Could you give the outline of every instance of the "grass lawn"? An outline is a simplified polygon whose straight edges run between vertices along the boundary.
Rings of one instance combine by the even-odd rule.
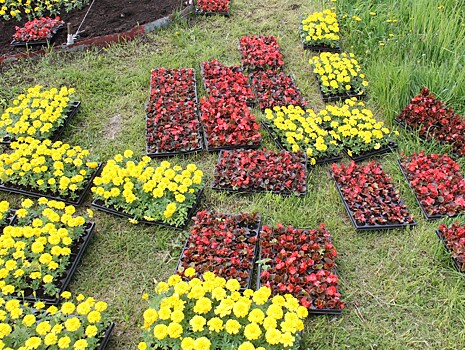
[[[378,119],[391,124],[394,117],[423,86],[427,86],[441,99],[461,114],[465,111],[465,28],[463,7],[452,0],[381,1],[351,0],[324,1],[310,0],[233,0],[232,17],[200,17],[177,23],[164,30],[122,45],[115,45],[107,49],[71,54],[51,54],[37,61],[23,61],[3,70],[0,76],[0,111],[25,87],[41,84],[52,87],[64,84],[74,87],[82,103],[81,109],[64,136],[66,142],[88,148],[103,161],[130,148],[140,158],[145,152],[145,105],[149,96],[150,70],[156,67],[199,67],[200,62],[215,58],[225,64],[240,64],[238,41],[243,34],[276,34],[284,55],[285,71],[293,75],[310,108],[317,110],[324,108],[308,62],[313,53],[303,51],[298,34],[299,21],[302,15],[335,6],[342,28],[342,45],[345,50],[354,52],[364,68],[370,84],[368,106],[374,110]],[[380,158],[385,171],[393,177],[393,182],[418,223],[415,229],[357,233],[353,228],[328,173],[328,166],[317,166],[310,171],[307,196],[301,198],[259,194],[247,196],[213,192],[209,188],[218,154],[203,153],[169,160],[184,165],[193,161],[205,172],[206,189],[201,208],[230,213],[259,211],[265,224],[274,225],[280,222],[298,227],[317,228],[320,222],[326,223],[339,254],[338,265],[341,292],[346,308],[340,317],[317,316],[308,318],[301,349],[465,349],[465,281],[462,274],[455,271],[452,263],[434,232],[440,223],[425,220],[397,165],[397,156],[403,151],[407,154],[421,150],[441,153],[446,151],[436,144],[424,143],[414,136],[401,131],[398,152]],[[108,347],[112,350],[135,349],[141,334],[142,314],[146,306],[140,295],[154,287],[153,281],[165,279],[174,269],[188,233],[163,228],[134,225],[104,213],[96,212],[97,231],[70,286],[72,292],[85,294],[108,302],[116,328]],[[20,196],[1,194],[0,198],[19,203]],[[277,149],[264,131],[264,147]],[[257,108],[252,111],[260,120],[264,115]],[[198,84],[199,95],[205,94],[202,84]],[[84,207],[91,206],[89,197]]]

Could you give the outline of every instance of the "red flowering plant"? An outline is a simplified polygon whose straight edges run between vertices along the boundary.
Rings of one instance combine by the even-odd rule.
[[[190,68],[172,69],[159,68],[152,71],[151,76],[151,89],[150,98],[147,110],[146,127],[147,154],[152,155],[171,153],[187,152],[201,149],[200,124],[197,114],[197,101],[195,74],[194,70]]]
[[[397,122],[410,129],[418,130],[419,137],[423,139],[434,139],[444,144],[451,144],[453,153],[461,156],[465,154],[465,122],[461,116],[455,113],[453,109],[446,107],[444,103],[438,100],[427,88],[423,88],[419,95],[415,96],[396,118]]]
[[[398,192],[394,187],[391,177],[384,172],[381,166],[374,161],[372,161],[365,165],[358,165],[352,160],[349,165],[339,164],[332,164],[331,169],[331,173],[336,183],[342,198],[346,205],[349,214],[357,229],[379,228],[392,228],[410,226],[416,225],[408,210],[401,200]]]
[[[402,156],[399,163],[406,178],[414,192],[419,203],[428,219],[434,219],[443,216],[455,216],[461,213],[465,210],[465,181],[461,173],[459,164],[446,155],[431,154],[427,155],[423,151],[418,154],[414,154],[410,156]]]
[[[229,12],[230,0],[197,0],[196,5],[196,12],[215,13],[225,13]]]
[[[204,211],[196,213],[194,224],[191,230],[177,267],[177,273],[187,279],[183,272],[188,268],[193,267],[199,276],[207,271],[213,272],[217,275],[226,279],[234,278],[239,281],[243,289],[250,287],[261,219],[257,213],[232,215]]]
[[[291,294],[300,300],[301,304],[311,310],[332,309],[341,310],[345,305],[340,299],[340,294],[338,290],[338,278],[335,273],[337,252],[331,241],[330,234],[323,223],[317,230],[303,229],[297,229],[290,226],[285,227],[281,222],[274,228],[264,225],[260,233],[260,263],[259,278],[260,284],[270,288],[273,294]]]
[[[238,66],[225,66],[215,59],[209,62],[208,61],[201,63],[201,70],[204,83],[208,95],[215,97],[221,97],[228,98],[233,97],[238,101],[247,103],[249,105],[253,105],[255,97],[249,84],[248,79],[242,72],[241,68]]]
[[[258,147],[261,142],[261,135],[259,131],[260,125],[256,122],[256,118],[251,113],[245,103],[236,101],[235,97],[225,98],[217,98],[210,96],[209,98],[203,97],[200,102],[201,120],[206,136],[207,150],[212,150],[227,147],[236,147],[249,148]]]
[[[262,149],[264,150],[240,150],[222,151],[215,169],[214,181],[212,188],[217,189],[236,190],[248,192],[253,192],[270,191],[282,194],[292,194],[305,195],[306,191],[307,170],[306,169],[306,158],[303,152],[294,153],[285,151],[276,152],[271,150]]]
[[[287,75],[282,72],[278,72],[270,70],[265,71],[257,71],[251,74],[252,87],[254,90],[258,100],[260,109],[272,108],[276,106],[285,106],[292,105],[299,106],[304,108],[306,105],[306,101],[301,95],[300,91],[294,82],[291,76]]]
[[[13,41],[24,42],[30,42],[37,41],[50,40],[56,32],[59,27],[64,25],[64,21],[61,20],[59,16],[54,19],[47,17],[42,17],[31,20],[25,23],[24,27],[15,27],[16,31],[13,37]]]
[[[241,53],[242,67],[250,71],[261,69],[267,69],[276,70],[281,69],[284,65],[283,57],[279,45],[275,36],[258,35],[242,36],[238,47]]]
[[[446,224],[441,224],[437,232],[444,243],[446,247],[450,252],[453,259],[455,265],[460,272],[465,272],[465,227],[457,221],[448,227]]]

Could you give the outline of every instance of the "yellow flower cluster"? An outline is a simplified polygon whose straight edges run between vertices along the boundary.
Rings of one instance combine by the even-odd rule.
[[[3,295],[20,294],[23,289],[30,288],[36,290],[42,287],[47,294],[54,296],[58,290],[55,284],[67,266],[71,252],[71,245],[84,234],[84,225],[86,221],[85,216],[73,216],[76,210],[74,206],[67,206],[62,202],[40,198],[36,203],[28,198],[24,200],[20,209],[16,211],[17,221],[11,226],[7,226],[3,229],[3,233],[0,237],[0,287]]]
[[[9,202],[7,201],[1,201],[0,204],[0,226],[2,226],[5,224],[7,217],[6,213],[7,214],[9,210]]]
[[[87,180],[98,166],[97,162],[90,162],[86,160],[89,155],[89,151],[85,150],[78,146],[72,147],[59,141],[53,143],[49,140],[42,141],[28,137],[24,138],[20,137],[17,142],[11,143],[12,153],[5,153],[0,155],[0,182],[5,183],[22,186],[26,186],[42,192],[49,191],[55,194],[66,197],[73,198],[78,197],[76,193],[85,187]]]
[[[388,144],[391,140],[391,132],[389,128],[385,127],[384,123],[376,120],[371,110],[367,109],[364,103],[353,99],[346,99],[342,105],[338,106],[327,105],[326,110],[333,121],[330,126],[335,129],[340,136],[342,142],[350,155],[357,155],[366,151],[376,150]]]
[[[313,67],[313,71],[316,75],[320,84],[323,93],[328,94],[346,93],[346,92],[362,94],[364,93],[364,89],[368,84],[363,73],[361,73],[361,68],[353,53],[335,53],[323,52],[318,55],[310,59],[310,63]]]
[[[144,313],[144,341],[139,343],[138,350],[144,350],[153,345],[159,348],[169,347],[185,350],[236,349],[230,344],[236,344],[238,350],[256,350],[289,348],[295,350],[298,346],[298,333],[304,329],[303,319],[308,315],[307,309],[301,305],[297,299],[289,294],[271,297],[271,289],[263,287],[256,291],[248,289],[240,293],[240,283],[234,279],[227,280],[207,271],[203,276],[203,281],[194,277],[188,282],[183,281],[179,275],[173,275],[165,282],[160,282],[154,290],[158,295],[149,301],[149,307]],[[189,267],[184,274],[192,276],[196,272]]]
[[[96,349],[105,330],[110,324],[106,317],[107,303],[90,297],[86,298],[83,294],[77,296],[75,301],[70,299],[71,293],[64,291],[63,295],[66,300],[61,306],[51,306],[46,309],[44,303],[38,302],[31,306],[22,305],[17,299],[6,300],[0,297],[0,349],[20,350],[41,349],[72,349],[77,350]]]
[[[80,8],[89,1],[83,0],[39,0],[35,1],[27,0],[0,0],[0,17],[6,20],[14,18],[21,21],[21,15],[26,15],[29,19],[42,17],[47,14],[55,15],[60,13],[60,9],[64,8],[68,11],[75,8]]]
[[[30,136],[39,139],[44,139],[49,138],[58,127],[63,124],[68,112],[70,103],[70,96],[76,91],[72,88],[62,87],[58,90],[54,88],[45,91],[42,86],[38,85],[28,89],[25,94],[21,94],[13,101],[12,106],[7,108],[0,118],[0,137],[9,136],[16,139],[21,136]]]
[[[197,168],[195,164],[189,164],[185,169],[178,165],[172,166],[168,161],[164,161],[156,168],[149,166],[151,159],[145,156],[137,164],[132,158],[133,152],[127,149],[123,155],[117,154],[113,159],[108,161],[100,176],[94,179],[95,186],[92,190],[95,198],[103,201],[106,205],[131,215],[136,219],[143,219],[151,221],[160,220],[167,223],[178,225],[184,224],[188,211],[195,204],[197,192],[202,188],[203,172]]]
[[[300,33],[304,44],[309,45],[326,45],[330,47],[338,47],[338,42],[340,38],[339,34],[340,28],[337,19],[336,13],[330,10],[325,10],[322,12],[316,12],[310,15],[301,21],[301,31]]]
[[[265,110],[265,117],[268,125],[278,137],[280,141],[287,150],[294,152],[301,150],[305,152],[311,165],[315,165],[317,160],[334,155],[338,155],[342,149],[339,135],[333,130],[327,130],[325,125],[331,122],[331,116],[324,111],[317,114],[311,109],[304,111],[301,107],[290,105],[290,106],[276,107]]]

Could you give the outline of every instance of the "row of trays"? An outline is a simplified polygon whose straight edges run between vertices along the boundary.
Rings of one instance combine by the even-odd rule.
[[[345,156],[356,162],[362,161],[370,158],[379,156],[388,153],[392,152],[399,147],[395,142],[391,140],[389,144],[376,150],[367,151],[360,154],[350,156],[347,152],[347,150],[343,151]],[[284,144],[279,137],[275,132],[266,122],[262,122],[263,129],[266,129],[272,139],[276,145],[280,150],[287,150],[284,146]],[[336,154],[323,158],[317,159],[316,164],[324,164],[337,162],[343,159],[342,155]]]
[[[247,237],[252,237],[256,239],[256,243],[254,244],[253,257],[250,261],[250,268],[246,271],[247,278],[243,279],[241,285],[241,291],[248,289],[252,289],[254,281],[254,273],[256,276],[255,283],[258,290],[262,285],[260,277],[262,269],[260,264],[256,263],[262,259],[260,244],[260,234],[262,223],[261,219],[258,215],[257,221],[253,224],[245,227],[247,231]],[[185,261],[185,253],[189,246],[190,238],[188,236],[174,271],[175,274],[191,266],[188,262]],[[311,306],[308,310],[309,314],[320,315],[339,315],[342,313],[342,309],[333,309],[327,308],[319,309]],[[336,275],[336,270],[332,270],[331,272]],[[306,271],[309,273],[317,271]],[[221,276],[221,272],[216,274]],[[257,269],[254,265],[258,265]]]

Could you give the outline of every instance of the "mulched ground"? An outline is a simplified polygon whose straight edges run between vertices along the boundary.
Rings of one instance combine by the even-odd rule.
[[[85,31],[81,34],[80,39],[85,40],[94,37],[127,31],[139,24],[140,25],[151,22],[171,14],[175,11],[181,9],[181,0],[97,0],[94,3],[84,23],[80,29]],[[22,26],[28,19],[24,19],[20,22],[10,20],[6,21],[0,18],[0,56],[9,55],[27,51],[25,48],[16,48],[9,46],[15,31],[15,26]],[[60,15],[61,19],[72,24],[72,29],[74,33],[83,19],[87,10],[90,5],[91,0],[87,6],[79,10],[74,10],[69,13],[64,12]],[[55,42],[59,44],[66,42],[66,28],[57,35]]]

